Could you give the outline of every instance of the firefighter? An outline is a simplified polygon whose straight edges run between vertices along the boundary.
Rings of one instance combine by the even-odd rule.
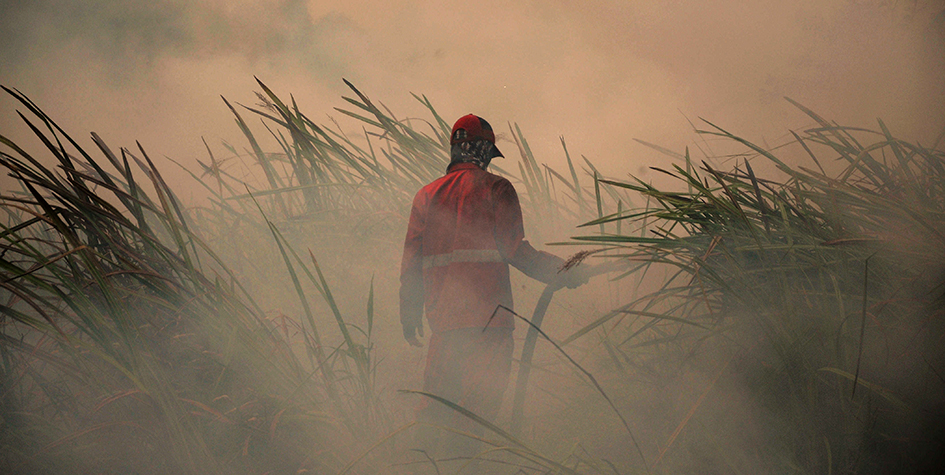
[[[423,390],[451,401],[490,421],[496,417],[508,382],[512,363],[514,315],[509,270],[510,264],[532,278],[573,288],[588,280],[579,270],[561,271],[564,263],[560,257],[534,249],[525,238],[521,209],[515,189],[508,180],[487,171],[491,159],[502,156],[495,144],[495,136],[490,124],[480,117],[470,114],[456,121],[451,133],[451,160],[444,176],[423,187],[414,197],[405,240],[401,271],[400,314],[404,337],[411,346],[423,346],[418,337],[424,337],[422,317],[425,311],[430,330]],[[429,427],[448,427],[475,434],[482,433],[478,425],[442,404],[424,398],[418,413],[418,421]],[[426,450],[470,456],[476,444],[448,432],[425,437]]]

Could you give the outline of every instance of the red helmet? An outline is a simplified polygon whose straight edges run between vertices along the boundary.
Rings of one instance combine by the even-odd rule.
[[[484,139],[493,144],[493,148],[492,156],[503,156],[499,150],[495,147],[495,135],[491,126],[486,120],[473,114],[469,114],[462,117],[456,121],[452,129],[450,143],[452,145],[459,143],[480,139]]]

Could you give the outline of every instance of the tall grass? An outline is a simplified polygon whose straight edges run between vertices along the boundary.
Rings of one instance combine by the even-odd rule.
[[[272,471],[339,472],[355,458],[360,467],[372,472],[385,448],[364,451],[395,428],[375,387],[377,364],[374,354],[374,282],[364,288],[366,325],[355,324],[341,310],[317,254],[343,260],[353,256],[332,251],[365,233],[397,248],[414,190],[445,172],[448,127],[424,97],[417,97],[434,115],[423,133],[378,107],[351,85],[358,99],[345,98],[357,111],[340,111],[363,123],[366,137],[359,143],[334,130],[316,125],[293,105],[285,104],[261,82],[260,107],[239,109],[227,102],[248,143],[247,154],[228,146],[231,156],[218,160],[208,145],[209,163],[192,175],[210,191],[210,206],[188,207],[177,198],[143,148],[114,152],[94,133],[95,153],[85,150],[23,94],[5,88],[27,112],[20,117],[46,147],[41,158],[3,137],[0,163],[22,189],[0,195],[6,217],[0,263],[3,269],[2,344],[3,449],[0,464],[5,472],[136,471],[159,473],[246,473]],[[513,127],[526,177],[523,204],[547,214],[567,207],[553,189],[555,179],[571,190],[570,200],[590,209],[569,159],[571,182],[536,161],[520,129]],[[278,293],[280,299],[295,295],[299,313],[273,313],[256,303],[257,291],[275,280],[292,290]],[[259,116],[283,152],[265,153],[243,115]],[[227,159],[251,158],[264,180],[261,184],[238,178],[226,168]],[[544,465],[557,463],[519,446],[517,452]],[[325,340],[325,322],[334,324],[341,345]],[[314,304],[311,291],[328,310],[326,315]],[[496,450],[508,450],[500,439]]]
[[[839,126],[794,103],[818,124],[795,137],[791,147],[809,158],[809,165],[792,166],[777,156],[791,149],[769,151],[708,122],[701,134],[741,145],[747,151],[725,158],[736,165],[728,170],[693,161],[688,152],[669,167],[652,167],[678,183],[672,190],[658,189],[642,181],[601,180],[602,184],[647,196],[650,207],[618,212],[584,224],[590,231],[603,224],[621,222],[626,232],[585,234],[573,240],[602,246],[616,257],[639,263],[641,271],[664,272],[661,287],[614,310],[564,339],[565,344],[594,334],[628,378],[668,353],[696,355],[714,343],[725,347],[722,369],[712,384],[727,385],[749,393],[756,426],[751,435],[764,450],[754,464],[772,472],[837,473],[911,472],[932,468],[943,448],[942,378],[945,295],[945,156],[940,135],[929,148],[897,139],[881,120],[875,130]],[[701,397],[662,444],[657,459],[672,460],[677,437],[689,430],[694,440],[711,435],[689,423],[703,401]],[[721,451],[709,458],[722,471],[745,469]],[[753,173],[760,160],[775,165],[774,177],[765,179]],[[734,411],[723,425],[744,415]]]
[[[311,226],[336,229],[350,223],[375,235],[394,236],[399,241],[413,196],[420,187],[442,176],[448,163],[450,126],[437,112],[425,96],[413,95],[430,114],[430,119],[399,119],[386,107],[377,104],[346,80],[355,97],[343,97],[351,109],[337,108],[336,112],[355,120],[355,125],[364,135],[351,137],[336,122],[333,127],[318,125],[299,109],[294,99],[284,102],[262,82],[257,80],[262,92],[257,94],[259,102],[255,107],[235,106],[226,101],[250,147],[241,152],[230,146],[231,156],[219,161],[210,153],[210,163],[201,163],[202,174],[192,173],[196,177],[210,177],[214,183],[205,183],[214,205],[220,207],[226,216],[255,215],[255,199],[276,224],[305,222]],[[519,125],[511,124],[507,135],[515,144],[520,156],[518,163],[508,164],[514,157],[495,161],[491,169],[519,183],[523,205],[535,223],[550,221],[558,223],[563,215],[575,222],[582,218],[580,213],[593,207],[592,196],[584,189],[591,185],[582,183],[562,137],[561,143],[569,169],[568,177],[537,161]],[[225,172],[224,161],[234,158],[250,158],[254,169],[261,171],[265,181],[246,180]],[[274,153],[264,152],[253,129],[243,117],[248,114],[257,118],[281,151]],[[593,176],[596,171],[591,163],[584,158],[586,166],[580,175]],[[502,168],[510,166],[518,168],[518,175]],[[615,201],[620,193],[609,190]]]
[[[177,198],[143,149],[113,151],[93,133],[96,152],[85,151],[21,93],[6,89],[26,111],[21,117],[46,147],[41,158],[2,137],[1,161],[21,190],[4,192],[0,287],[0,472],[277,473],[370,473],[400,469],[412,427],[391,414],[392,395],[378,387],[378,375],[395,370],[377,358],[378,331],[394,313],[389,298],[409,206],[415,190],[445,172],[449,127],[424,96],[415,96],[431,119],[401,119],[356,89],[339,113],[362,128],[362,137],[316,123],[260,82],[259,104],[252,108],[226,102],[246,140],[244,151],[227,144],[228,156],[207,146],[208,160],[192,175],[209,191],[209,205],[187,207]],[[597,247],[595,257],[622,263],[623,277],[645,282],[630,300],[603,315],[578,315],[583,325],[564,335],[546,334],[566,370],[545,358],[533,363],[537,379],[580,380],[574,401],[558,387],[548,391],[584,424],[554,425],[559,415],[539,412],[529,399],[522,434],[426,395],[485,426],[483,459],[506,453],[505,468],[526,473],[746,472],[857,473],[924,469],[942,449],[942,316],[945,300],[945,168],[941,137],[927,147],[898,140],[882,121],[876,131],[835,125],[797,104],[818,125],[795,135],[792,144],[770,151],[708,123],[702,134],[746,147],[723,168],[669,151],[673,167],[654,167],[679,185],[666,191],[639,180],[605,179],[586,157],[578,167],[561,139],[568,170],[562,174],[538,161],[518,125],[510,125],[508,135],[520,157],[497,163],[518,188],[532,239],[555,224],[583,222],[585,232],[567,244]],[[778,156],[792,151],[810,158],[809,166],[792,166]],[[239,176],[232,164],[245,159],[259,180]],[[673,381],[697,382],[698,391],[674,391]],[[772,177],[755,175],[761,161],[773,164]],[[260,124],[272,140],[256,137]],[[671,399],[682,407],[662,410]],[[361,306],[347,313],[352,298]],[[267,140],[279,151],[264,151]]]
[[[28,112],[20,115],[58,165],[53,169],[3,136],[0,163],[23,189],[2,194],[4,218],[0,256],[2,299],[0,306],[0,374],[2,403],[0,470],[6,473],[44,472],[255,473],[270,471],[338,471],[349,457],[337,449],[356,439],[370,422],[363,420],[366,404],[354,404],[342,397],[352,392],[368,395],[370,365],[365,348],[348,339],[345,351],[327,356],[314,324],[268,318],[194,228],[194,222],[143,149],[115,152],[93,134],[103,164],[76,143],[35,105],[17,91],[6,89]],[[353,385],[346,383],[344,367],[349,360],[356,364],[361,378]],[[293,347],[294,335],[299,335],[312,358],[300,358]],[[330,290],[319,270],[320,289],[330,300]]]

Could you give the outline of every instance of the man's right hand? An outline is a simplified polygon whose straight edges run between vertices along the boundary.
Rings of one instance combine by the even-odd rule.
[[[418,326],[407,325],[403,325],[403,332],[405,340],[413,347],[422,347],[423,345],[418,338],[424,336],[423,328],[422,324]]]

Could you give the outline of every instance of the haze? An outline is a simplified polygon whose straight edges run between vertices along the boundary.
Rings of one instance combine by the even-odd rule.
[[[302,112],[320,124],[336,119],[345,132],[362,135],[361,124],[334,110],[347,107],[345,78],[400,119],[431,115],[411,94],[425,95],[448,123],[469,112],[487,118],[499,132],[499,148],[511,153],[509,124],[519,124],[538,160],[566,171],[559,136],[565,137],[573,159],[583,155],[610,177],[659,176],[647,170],[674,160],[634,140],[643,140],[680,153],[687,147],[722,158],[733,144],[696,135],[693,128],[708,128],[702,118],[761,145],[774,146],[794,139],[789,131],[807,128],[815,122],[783,98],[787,96],[839,124],[876,129],[880,117],[896,137],[928,147],[941,138],[945,123],[945,0],[656,1],[446,1],[166,0],[88,1],[74,0],[0,0],[0,84],[24,92],[88,150],[95,150],[88,133],[97,132],[113,150],[140,142],[187,207],[201,204],[202,190],[168,158],[196,171],[208,154],[203,139],[219,157],[227,155],[221,141],[243,150],[248,144],[220,96],[251,107],[258,102],[256,77],[285,100],[291,94]],[[640,385],[634,369],[603,383],[631,409],[647,454],[668,450],[706,394],[698,436],[676,443],[679,464],[702,463],[701,449],[710,454],[717,441],[746,456],[731,465],[751,468],[782,449],[781,440],[754,440],[753,434],[778,434],[779,420],[755,391],[754,366],[777,360],[762,349],[745,357],[747,370],[719,379],[736,354],[721,337],[704,352],[667,351],[665,363],[686,368],[652,386]],[[412,407],[395,390],[420,387],[425,352],[406,346],[396,314],[400,257],[406,216],[392,215],[373,223],[359,217],[346,234],[320,233],[329,226],[276,214],[286,241],[319,260],[352,328],[364,327],[361,309],[376,308],[372,356],[377,363],[377,408],[392,410],[391,422],[377,424],[378,438],[412,416]],[[555,452],[578,441],[597,457],[632,463],[610,410],[579,376],[545,344],[548,371],[536,372],[532,387],[558,390],[555,394],[533,391],[529,411],[556,436],[528,435]],[[208,239],[273,321],[300,320],[304,313],[274,240],[255,215],[218,227],[210,218]],[[592,285],[556,296],[544,329],[557,339],[660,285],[660,269],[645,277]],[[891,331],[867,332],[865,294],[858,350],[864,357],[864,382],[915,380],[906,389],[942,379],[902,370],[906,363],[888,357]],[[536,246],[566,256],[573,248],[543,246],[573,236],[573,224],[546,218],[526,207],[527,234]],[[23,107],[0,92],[0,134],[31,151],[43,147],[14,111]],[[566,348],[592,370],[614,375],[600,345],[582,340]],[[516,310],[528,316],[543,286],[514,273]],[[343,461],[353,460],[362,446],[331,440]],[[314,311],[329,329],[337,325],[325,302]],[[253,114],[243,114],[260,139],[269,135]],[[943,364],[938,350],[933,361],[917,359],[934,371]],[[322,335],[333,345],[343,340],[330,329]],[[14,180],[0,175],[0,189],[6,194]],[[517,171],[512,153],[498,166]],[[922,388],[920,403],[939,393]],[[864,333],[877,340],[863,352]],[[835,335],[854,330],[842,320]],[[786,161],[803,150],[784,149]],[[48,151],[35,154],[54,167]],[[44,269],[66,254],[31,269]],[[841,342],[833,333],[818,339]],[[825,436],[827,467],[832,456]],[[365,201],[372,214],[378,201]],[[271,141],[263,149],[280,151]],[[313,287],[310,300],[321,302]]]
[[[247,105],[255,103],[255,75],[280,95],[293,94],[301,109],[315,120],[326,122],[349,92],[340,79],[345,78],[402,117],[428,116],[409,93],[425,94],[448,122],[470,111],[487,118],[503,131],[511,121],[519,123],[540,159],[557,165],[563,158],[558,137],[564,135],[573,154],[587,156],[610,174],[645,173],[645,167],[666,159],[631,140],[637,138],[679,151],[694,141],[691,124],[701,117],[757,142],[774,143],[812,122],[781,97],[788,96],[841,124],[874,127],[878,116],[900,137],[929,144],[945,124],[945,2],[875,0],[733,1],[548,1],[498,2],[364,1],[140,0],[91,3],[77,0],[5,1],[0,6],[0,84],[21,90],[82,141],[94,130],[113,146],[132,146],[137,139],[153,157],[169,156],[188,165],[207,156],[200,137],[218,149],[221,139],[240,146],[244,144],[220,96]],[[30,143],[8,96],[0,99],[2,134]]]

